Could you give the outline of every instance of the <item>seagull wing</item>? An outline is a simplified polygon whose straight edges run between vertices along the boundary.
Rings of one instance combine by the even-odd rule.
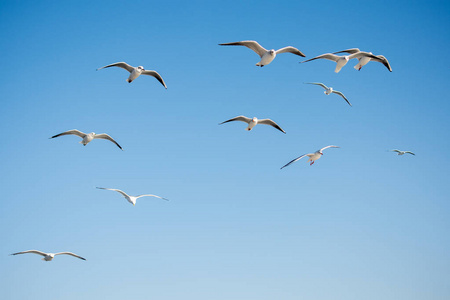
[[[155,77],[167,90],[167,87],[164,81],[160,75],[156,71],[150,70],[145,70],[140,74],[152,76]]]
[[[299,56],[305,57],[305,56],[301,51],[296,48],[291,46],[287,46],[287,47],[282,48],[276,51],[277,56],[279,54],[288,52]]]
[[[413,152],[409,151],[406,151],[404,152],[410,154],[415,155]]]
[[[401,151],[396,149],[394,149],[389,151],[394,152],[395,152],[399,153],[403,151]]]
[[[97,69],[97,71],[101,69],[112,67],[119,67],[126,70],[131,73],[132,72],[134,68],[128,64],[124,62],[117,62]]]
[[[260,119],[262,120],[258,120],[258,124],[262,124],[269,125],[277,129],[286,134],[286,132],[276,123],[272,120],[270,119]]]
[[[37,250],[26,250],[28,251],[19,252],[11,254],[10,255],[26,254],[29,253],[37,254],[42,256],[46,256],[48,254]]]
[[[338,146],[330,145],[325,147],[324,147],[319,150],[319,152],[321,152],[326,149],[329,148],[341,148]]]
[[[50,138],[55,138],[60,136],[69,135],[76,135],[82,138],[83,138],[87,135],[86,134],[78,130],[74,129],[75,130],[70,130],[53,136]]]
[[[324,84],[322,83],[316,83],[312,82],[314,83],[306,83],[304,84],[309,84],[318,85],[324,88],[325,90],[329,88]]]
[[[268,51],[258,43],[255,41],[239,41],[241,42],[226,43],[218,44],[224,46],[229,45],[244,46],[252,50],[258,54],[261,57]]]
[[[345,50],[341,51],[331,53],[333,54],[344,53],[346,53],[352,54],[360,52],[360,49],[356,48],[352,48],[350,49]]]
[[[311,59],[300,62],[302,63],[307,62],[318,59],[325,59],[330,60],[336,62],[342,57],[331,53],[325,53],[327,54],[323,54]]]
[[[94,139],[105,139],[110,141],[114,143],[122,150],[123,150],[121,146],[111,137],[107,134],[105,133],[101,133],[103,134],[98,134],[94,135]]]
[[[117,189],[113,189],[107,188],[97,187],[97,189],[109,190],[114,191],[119,193],[125,197],[129,197],[130,196],[121,190]]]
[[[69,252],[61,252],[53,254],[56,256],[57,255],[70,255],[83,260],[87,260],[86,259],[73,253]]]
[[[332,93],[334,93],[341,96],[343,98],[344,98],[347,103],[351,106],[352,106],[350,102],[348,100],[344,95],[342,92],[333,90]]]
[[[296,158],[289,162],[287,164],[280,168],[281,169],[282,169],[299,160],[304,157],[308,155],[309,154],[305,154],[303,155],[299,156],[301,157]]]
[[[227,120],[221,123],[218,124],[220,125],[228,122],[235,121],[240,121],[248,123],[250,123],[252,119],[246,117],[241,115],[242,116],[238,116],[234,118]]]
[[[156,195],[150,194],[144,194],[142,195],[136,196],[136,199],[142,197],[146,197],[146,196],[159,198],[164,200],[168,201],[170,200]]]
[[[382,55],[377,55],[376,58],[371,58],[371,60],[382,63],[391,73],[392,71],[392,69],[387,59]]]
[[[371,59],[379,59],[378,57],[374,55],[367,52],[359,52],[349,55],[349,60],[356,58],[359,59],[363,57],[369,57]]]

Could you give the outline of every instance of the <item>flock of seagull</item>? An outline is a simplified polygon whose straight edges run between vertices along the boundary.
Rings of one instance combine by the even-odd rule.
[[[335,72],[337,73],[352,59],[358,59],[358,64],[353,67],[357,70],[361,70],[362,67],[371,61],[382,63],[392,73],[392,69],[387,59],[382,55],[374,55],[370,52],[360,51],[357,47],[345,50],[331,53],[326,53],[310,59],[300,62],[303,63],[319,59],[324,59],[336,62]],[[261,67],[271,63],[278,54],[287,53],[291,53],[302,57],[306,57],[301,51],[294,47],[290,46],[285,47],[278,50],[267,50],[254,40],[218,44],[222,46],[244,46],[252,50],[260,56],[260,61],[255,65]],[[143,66],[134,67],[124,62],[118,62],[96,69],[99,70],[112,67],[118,67],[130,72],[127,82],[130,83],[141,75],[147,75],[155,77],[167,90],[165,82],[159,73],[153,70],[145,70]],[[67,135],[75,135],[83,139],[80,142],[84,147],[94,139],[105,139],[115,144],[119,149],[124,150],[112,137],[105,133],[97,134],[93,132],[89,133],[84,133],[78,130],[74,129],[54,135],[49,139]],[[225,121],[219,124],[219,125],[235,121],[240,121],[248,124],[246,130],[251,131],[258,124],[269,125],[286,134],[286,133],[277,123],[270,119],[249,118],[241,115]],[[86,261],[86,259],[71,252],[47,253],[35,249],[10,254],[12,255],[27,254],[29,253],[43,256],[42,260],[47,261],[52,261],[56,255],[69,255]],[[341,148],[338,146],[330,145],[320,149],[313,153],[304,154],[292,160],[280,168],[282,169],[298,161],[304,157],[308,157],[308,162],[312,165],[322,156],[325,149],[332,148]],[[153,197],[168,201],[168,199],[152,194],[146,194],[135,196],[130,196],[121,190],[109,188],[97,187],[97,189],[114,191],[120,194],[130,203],[135,205],[138,198],[145,197]],[[342,92],[337,91],[319,82],[309,82],[305,84],[310,84],[320,86],[326,90],[324,92],[327,96],[333,93],[340,96],[351,106],[351,104]],[[399,155],[409,154],[416,155],[412,152],[395,149],[390,151],[395,152]],[[347,53],[348,55],[339,56],[340,53]]]

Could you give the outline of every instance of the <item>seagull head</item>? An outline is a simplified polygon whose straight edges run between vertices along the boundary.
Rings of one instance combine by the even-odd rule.
[[[270,55],[274,55],[275,54],[275,50],[273,49],[271,50],[269,50]]]
[[[252,120],[253,122],[257,122],[257,118],[255,117],[253,117]]]
[[[143,66],[138,66],[137,68],[142,71],[144,71],[145,70]]]
[[[91,132],[91,135],[95,136],[97,134],[95,132]]]

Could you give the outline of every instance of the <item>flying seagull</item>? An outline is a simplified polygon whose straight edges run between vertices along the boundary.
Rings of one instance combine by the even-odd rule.
[[[309,162],[311,161],[310,165],[311,165],[323,155],[322,151],[328,148],[340,148],[340,147],[332,145],[330,145],[325,147],[324,147],[317,151],[313,153],[301,155],[301,156],[291,161],[282,167],[280,168],[282,169],[297,161],[306,156],[310,157],[309,158],[307,162]]]
[[[255,65],[262,67],[272,62],[275,58],[277,54],[289,52],[302,57],[306,56],[300,51],[298,49],[291,46],[285,47],[275,51],[274,49],[268,50],[263,47],[255,41],[239,41],[241,42],[224,43],[218,45],[226,46],[233,45],[240,46],[244,46],[252,50],[258,54],[262,59]]]
[[[402,151],[395,149],[393,150],[389,150],[392,152],[397,152],[399,156],[400,155],[403,155],[407,153],[412,155],[416,155],[412,152],[410,151]]]
[[[240,121],[245,122],[249,125],[246,129],[249,131],[252,130],[254,126],[258,124],[262,124],[269,125],[275,128],[284,133],[286,133],[280,126],[270,119],[261,119],[259,120],[255,117],[251,119],[241,115],[218,124],[220,125],[228,122],[235,121]]]
[[[337,63],[335,71],[337,74],[342,68],[342,67],[346,65],[349,60],[355,58],[359,59],[363,57],[368,57],[374,59],[378,59],[377,57],[371,54],[364,52],[359,52],[349,55],[343,56],[339,56],[332,53],[328,53],[320,55],[311,59],[300,62],[301,63],[303,63],[318,59],[325,59],[333,61]]]
[[[87,260],[86,259],[71,252],[67,252],[51,253],[46,253],[36,250],[29,250],[21,252],[11,254],[9,255],[14,255],[31,253],[36,254],[43,256],[42,260],[47,261],[52,261],[55,256],[58,255],[70,255],[83,260]]]
[[[141,197],[145,197],[146,196],[159,198],[164,200],[168,201],[168,199],[154,195],[150,194],[146,194],[135,196],[131,196],[127,194],[121,190],[117,189],[113,189],[107,188],[97,187],[97,189],[109,190],[118,192],[119,193],[123,196],[124,196],[127,201],[134,205],[136,204],[136,200]]]
[[[359,70],[370,61],[374,61],[382,63],[391,73],[392,69],[387,59],[382,55],[376,55],[376,58],[365,56],[358,58],[359,61],[357,65],[353,67],[357,70]],[[372,54],[372,52],[365,52],[361,51],[357,48],[354,48],[345,50],[341,51],[335,52],[332,54],[345,53],[353,54],[358,53],[365,53]]]
[[[331,95],[329,94],[334,93],[341,96],[350,106],[352,106],[350,102],[348,100],[344,95],[343,93],[335,90],[334,91],[332,87],[327,87],[325,84],[321,83],[305,83],[308,84],[319,85],[325,89],[324,93],[327,95]]]
[[[75,135],[80,137],[83,139],[80,143],[84,146],[85,146],[94,139],[105,139],[110,141],[117,145],[121,150],[123,150],[122,148],[112,137],[105,133],[99,134],[92,132],[88,134],[82,132],[78,130],[74,129],[75,130],[70,130],[53,136],[50,138],[55,138],[60,136],[69,135]]]
[[[145,75],[149,75],[155,77],[167,90],[167,87],[164,81],[160,75],[155,71],[151,70],[145,70],[143,66],[133,67],[128,64],[124,62],[117,62],[97,69],[97,71],[105,68],[114,67],[119,67],[126,70],[131,73],[127,80],[130,83],[142,74]]]

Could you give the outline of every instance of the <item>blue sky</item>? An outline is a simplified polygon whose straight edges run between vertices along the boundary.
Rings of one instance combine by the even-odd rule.
[[[443,1],[314,2],[288,1],[84,1],[57,3],[53,1],[3,1],[0,5],[0,21],[2,64],[0,86],[2,93],[0,154],[3,159],[0,180],[4,198],[0,203],[0,299],[261,299],[448,299],[450,295],[449,175],[449,104],[446,88],[450,76],[449,57],[442,54],[450,45],[448,32],[450,5]],[[355,47],[388,57],[393,73],[374,61],[356,72],[353,60],[336,75],[334,63],[322,60],[299,64],[302,58],[285,53],[268,66],[257,69],[258,55],[243,47],[221,47],[216,44],[255,39],[268,49],[295,46],[309,57]],[[154,78],[142,76],[128,85],[126,71],[114,67],[96,72],[96,68],[119,61],[159,71],[169,88],[165,90]],[[124,148],[123,152],[109,142],[100,140],[83,147],[76,136],[47,139],[53,135],[74,128],[87,132],[108,133]],[[288,134],[260,125],[248,133],[243,123],[218,124],[239,114],[274,119]],[[62,256],[47,264],[34,255],[11,256],[7,254],[30,249],[49,252],[72,251],[87,258],[87,262]],[[149,198],[139,199],[135,208],[114,192],[97,190],[96,186],[122,189],[132,195],[151,193],[171,199],[167,202]],[[311,168],[304,159],[282,170],[278,169],[293,158],[331,144],[342,147],[328,150]],[[350,108],[338,95],[325,96],[320,88],[302,83],[319,81],[343,92],[354,106]],[[396,148],[414,151],[416,156],[398,156],[386,150]]]

